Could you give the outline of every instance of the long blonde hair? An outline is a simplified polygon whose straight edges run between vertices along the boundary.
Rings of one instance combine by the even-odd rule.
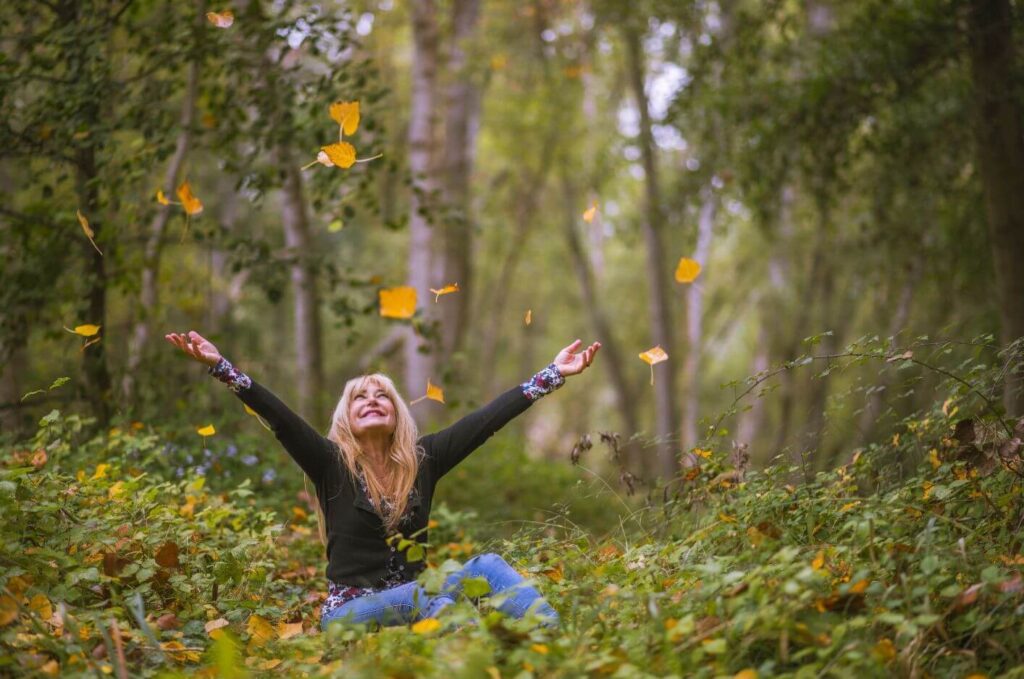
[[[365,479],[371,502],[379,513],[389,533],[398,525],[407,507],[410,493],[417,477],[421,454],[418,448],[418,429],[406,403],[399,394],[392,380],[384,374],[374,373],[353,378],[346,383],[333,415],[327,438],[338,445],[340,461],[354,480],[361,471]],[[372,466],[359,464],[363,452],[358,441],[352,433],[349,418],[349,406],[354,395],[368,385],[382,387],[394,406],[396,425],[387,454],[385,478],[378,477]],[[322,509],[318,500],[315,504],[321,541],[326,545],[326,528]]]

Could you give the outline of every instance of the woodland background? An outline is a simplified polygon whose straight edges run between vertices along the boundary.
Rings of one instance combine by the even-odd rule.
[[[200,0],[38,0],[5,3],[0,11],[0,441],[6,446],[9,510],[50,516],[41,523],[62,534],[55,506],[33,505],[28,495],[91,483],[112,503],[128,485],[180,503],[174,530],[184,536],[206,489],[226,503],[243,478],[258,492],[238,497],[236,522],[217,525],[226,544],[243,544],[229,528],[281,511],[311,540],[299,473],[232,395],[183,358],[161,336],[191,329],[324,430],[345,379],[373,369],[392,374],[410,400],[424,394],[428,380],[444,389],[444,404],[429,400],[413,406],[422,428],[440,427],[541,368],[576,336],[604,344],[594,368],[533,408],[475,461],[446,498],[441,529],[483,540],[509,537],[528,520],[544,524],[552,555],[563,549],[549,521],[596,549],[610,538],[621,572],[648,569],[629,549],[661,546],[708,526],[722,530],[722,550],[767,540],[808,552],[817,574],[833,556],[808,518],[808,533],[795,538],[780,518],[766,525],[758,501],[742,495],[759,538],[704,494],[756,480],[784,496],[796,485],[837,498],[845,516],[912,486],[921,495],[920,473],[961,474],[958,488],[990,482],[1000,491],[971,486],[964,507],[1005,562],[932,587],[960,597],[983,573],[991,590],[1012,599],[1020,539],[1013,538],[1022,518],[1015,418],[1024,415],[1020,340],[1024,337],[1024,136],[1021,135],[1023,18],[1010,0],[378,0],[377,2],[237,0],[219,7]],[[113,518],[90,554],[106,561],[84,579],[82,598],[114,606],[131,591],[147,601],[141,618],[116,607],[129,639],[128,665],[157,671],[143,636],[131,647],[132,621],[165,612],[217,620],[228,611],[190,610],[194,590],[163,591],[145,584],[159,569],[167,533],[119,543]],[[960,675],[973,667],[1004,670],[1020,659],[1020,636],[976,641],[993,655],[926,652],[938,622],[865,633],[870,652],[812,641],[824,672],[849,663]],[[794,669],[798,616],[772,627],[771,650],[727,655],[723,646],[684,661],[677,646],[654,672],[713,673],[759,666],[763,674]],[[16,607],[60,598],[25,558],[44,533],[6,536],[8,577],[31,576],[6,591]],[[362,161],[346,169],[314,163],[322,146],[335,142],[334,101],[359,101],[361,120],[346,138]],[[42,654],[39,641],[8,637],[9,662],[44,669],[79,652],[59,640]],[[419,292],[415,317],[405,321],[381,317],[379,290],[408,284]],[[884,569],[873,546],[879,514],[861,517],[846,538],[868,566]],[[291,604],[259,615],[315,631],[315,607],[293,590]],[[608,671],[643,666],[641,647],[609,652]],[[677,511],[691,513],[641,538],[626,528]],[[554,567],[527,546],[535,537],[504,544],[543,573]],[[601,671],[573,663],[592,640],[569,639],[559,660],[574,671]],[[724,624],[723,611],[692,614],[697,637]],[[480,661],[503,671],[548,657],[510,655]],[[856,583],[884,582],[847,572],[842,597],[879,593]],[[177,200],[179,185],[187,181],[204,210],[189,216]],[[672,276],[679,258],[691,258],[702,266],[693,283]],[[908,536],[920,536],[921,512],[890,517]],[[663,615],[637,605],[657,620],[661,643],[678,643]],[[649,368],[637,354],[659,345],[669,358]],[[918,501],[934,502],[943,481],[932,477]],[[206,12],[233,11],[233,24],[221,29]],[[851,496],[849,465],[868,465]],[[247,639],[253,625],[232,612],[228,618]],[[112,638],[102,637],[105,656],[119,672]],[[957,562],[955,526],[942,557]],[[438,297],[428,290],[458,282],[460,291]],[[319,566],[297,583],[316,591]],[[231,572],[241,601],[252,583]],[[315,544],[306,548],[302,569],[318,563]]]

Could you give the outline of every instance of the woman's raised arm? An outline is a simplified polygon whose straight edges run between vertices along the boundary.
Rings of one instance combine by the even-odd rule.
[[[528,408],[535,401],[564,384],[565,378],[580,373],[589,367],[601,345],[597,341],[581,351],[582,341],[578,339],[558,353],[554,361],[527,381],[505,392],[486,405],[465,416],[446,429],[424,436],[421,440],[433,470],[435,480],[442,477],[505,425]]]
[[[291,456],[315,483],[320,483],[327,470],[338,463],[335,444],[323,436],[267,389],[236,368],[220,354],[214,344],[194,331],[182,334],[174,333],[165,335],[166,339],[191,358],[207,366],[209,373],[224,383],[247,405],[268,423],[275,435]]]

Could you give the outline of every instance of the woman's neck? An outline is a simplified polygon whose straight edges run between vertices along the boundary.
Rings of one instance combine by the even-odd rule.
[[[385,471],[387,465],[388,453],[390,446],[390,437],[367,436],[358,440],[362,454],[365,460],[365,464],[369,465],[379,476]]]

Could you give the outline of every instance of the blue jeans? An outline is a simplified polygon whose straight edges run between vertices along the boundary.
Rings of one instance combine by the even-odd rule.
[[[448,576],[440,592],[433,595],[429,594],[415,581],[351,600],[331,611],[322,618],[321,625],[323,629],[333,620],[346,620],[353,623],[375,623],[383,626],[400,625],[426,618],[434,618],[443,608],[453,604],[461,589],[462,580],[466,578],[485,578],[489,585],[491,595],[501,594],[503,600],[496,608],[505,614],[519,619],[531,611],[545,620],[545,625],[555,626],[558,622],[558,615],[536,589],[525,584],[524,578],[496,554],[489,553],[473,557],[461,569]]]

